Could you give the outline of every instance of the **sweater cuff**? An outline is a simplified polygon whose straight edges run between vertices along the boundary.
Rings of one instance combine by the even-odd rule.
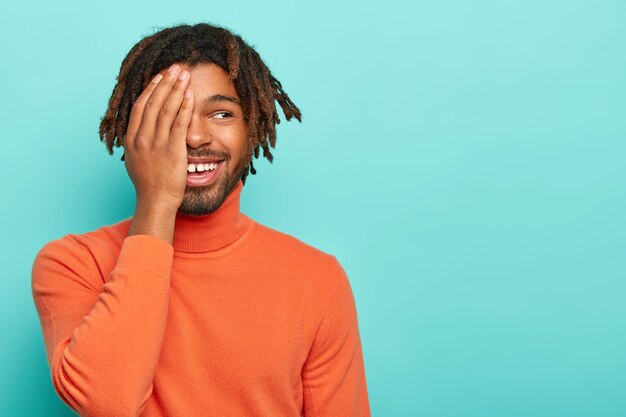
[[[117,261],[116,268],[122,268],[139,269],[151,272],[160,275],[170,275],[172,266],[174,249],[172,245],[166,241],[153,235],[141,234],[127,236],[123,241]]]

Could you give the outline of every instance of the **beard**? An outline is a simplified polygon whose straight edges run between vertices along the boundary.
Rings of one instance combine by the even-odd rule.
[[[186,187],[185,195],[178,211],[183,214],[197,216],[205,215],[213,212],[219,208],[241,178],[251,158],[250,154],[247,158],[245,154],[238,162],[231,175],[226,166],[222,166],[217,180],[213,185],[207,186],[198,186]],[[222,164],[230,164],[231,160],[227,158]]]

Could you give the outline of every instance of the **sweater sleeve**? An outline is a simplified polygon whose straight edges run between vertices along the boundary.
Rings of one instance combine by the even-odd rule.
[[[124,239],[115,265],[104,285],[90,250],[74,237],[69,235],[45,244],[36,256],[32,268],[32,294],[40,320],[53,387],[62,400],[72,409],[82,416],[95,417],[115,416],[120,417],[139,415],[145,406],[153,388],[152,382],[160,353],[167,317],[171,269],[173,258],[173,245],[152,235],[131,235]]]
[[[337,270],[337,278],[331,303],[318,329],[303,370],[304,417],[334,417],[338,416],[369,417],[370,412],[361,342],[355,302],[349,280],[341,264],[335,258]]]

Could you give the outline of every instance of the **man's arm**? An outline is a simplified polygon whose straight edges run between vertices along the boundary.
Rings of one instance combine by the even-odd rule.
[[[123,242],[116,264],[107,281],[98,290],[97,282],[101,279],[88,249],[71,235],[48,243],[37,253],[32,270],[32,293],[39,316],[54,388],[64,402],[82,416],[136,416],[142,411],[153,388],[152,383],[162,345],[167,317],[173,248],[169,242],[150,234],[128,235]]]
[[[337,278],[335,290],[329,307],[318,329],[310,352],[302,371],[304,394],[304,417],[334,417],[338,416],[369,417],[370,413],[361,342],[358,326],[358,321],[355,303],[349,280],[341,264],[337,261]]]
[[[89,260],[93,256],[81,243],[70,237],[50,242],[41,249],[34,262],[32,272],[32,292],[41,323],[54,387],[63,400],[73,409],[86,416],[135,416],[141,413],[153,388],[153,380],[163,340],[167,316],[173,249],[172,243],[176,213],[185,196],[187,172],[187,132],[194,106],[193,94],[187,88],[190,80],[189,72],[173,64],[169,69],[160,71],[145,87],[132,106],[127,130],[123,136],[125,166],[135,187],[137,206],[128,234],[123,243],[115,266],[104,285],[98,285],[98,271]]]

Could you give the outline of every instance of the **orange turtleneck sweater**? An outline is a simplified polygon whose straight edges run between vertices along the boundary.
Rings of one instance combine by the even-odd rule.
[[[70,234],[47,243],[37,254],[32,269],[32,293],[41,324],[53,387],[63,401],[82,416],[152,416],[183,417],[204,416],[327,417],[370,416],[363,358],[354,298],[346,273],[336,258],[291,236],[262,225],[240,212],[241,180],[216,211],[200,217],[177,213],[173,244],[151,235],[127,235],[131,218],[82,234]]]

